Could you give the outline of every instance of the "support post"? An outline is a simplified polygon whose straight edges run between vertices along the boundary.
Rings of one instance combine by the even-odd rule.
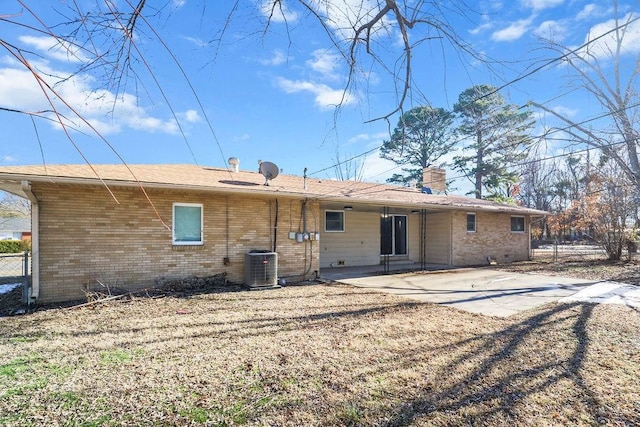
[[[426,222],[427,216],[426,218],[427,213],[425,209],[421,209],[420,212],[420,252],[419,254],[420,258],[421,270],[425,271],[427,266],[426,255],[426,243],[427,245],[426,236],[427,231],[426,228]]]
[[[30,305],[30,301],[29,294],[30,296],[29,287],[29,251],[25,249],[24,253],[23,264],[23,279],[22,302],[25,304]]]

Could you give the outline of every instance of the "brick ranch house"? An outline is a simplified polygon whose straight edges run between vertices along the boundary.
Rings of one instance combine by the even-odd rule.
[[[256,172],[188,165],[56,165],[52,166],[0,166],[0,189],[28,198],[32,204],[32,301],[43,303],[84,298],[84,290],[98,282],[132,290],[153,286],[160,279],[210,275],[226,272],[230,281],[246,284],[247,267],[257,261],[260,274],[261,254],[246,255],[255,249],[277,255],[264,260],[264,264],[274,261],[278,277],[293,281],[321,276],[324,270],[346,266],[388,265],[396,261],[463,266],[486,264],[489,256],[503,262],[528,259],[530,255],[529,225],[532,218],[543,216],[546,212],[461,196],[438,194],[385,184],[308,178],[281,174],[266,185],[264,176]],[[425,169],[425,182],[445,182],[440,170]]]

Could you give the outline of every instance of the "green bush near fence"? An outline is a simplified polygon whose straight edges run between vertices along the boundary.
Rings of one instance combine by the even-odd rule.
[[[0,240],[0,253],[19,253],[30,249],[29,241],[17,240]]]

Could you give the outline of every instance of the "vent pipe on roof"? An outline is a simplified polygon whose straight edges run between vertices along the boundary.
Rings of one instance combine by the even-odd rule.
[[[307,190],[307,172],[308,168],[306,167],[304,168],[303,177],[303,189],[306,190]]]
[[[239,159],[235,157],[230,157],[228,160],[229,165],[230,165],[232,173],[233,172],[239,172]]]

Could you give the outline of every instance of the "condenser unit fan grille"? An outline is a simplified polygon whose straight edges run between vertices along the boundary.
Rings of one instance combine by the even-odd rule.
[[[245,284],[249,286],[270,286],[277,285],[277,253],[273,252],[264,252],[257,251],[253,252],[245,253]]]

